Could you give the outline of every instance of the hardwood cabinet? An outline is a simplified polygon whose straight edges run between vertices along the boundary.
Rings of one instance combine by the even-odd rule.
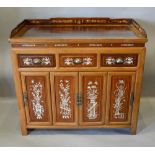
[[[29,129],[48,128],[124,128],[130,128],[132,134],[136,134],[140,96],[145,56],[145,42],[147,42],[147,37],[143,28],[132,19],[88,18],[54,18],[42,20],[37,19],[31,20],[25,20],[14,29],[13,29],[9,40],[12,46],[12,60],[15,85],[20,115],[21,129],[23,135],[27,134]]]

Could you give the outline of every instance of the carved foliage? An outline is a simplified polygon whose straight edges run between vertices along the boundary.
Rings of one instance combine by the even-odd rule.
[[[112,76],[111,86],[112,84],[110,96],[111,100],[110,107],[110,121],[113,122],[124,122],[128,120],[130,103],[131,86],[131,83],[132,79],[130,75],[129,76],[127,75],[123,76],[125,75],[119,76],[121,75],[115,75],[117,76]]]
[[[72,123],[74,124],[77,118],[76,113],[77,113],[76,108],[76,88],[77,83],[76,79],[77,74],[73,73],[65,73],[67,74],[60,73],[56,73],[54,76],[55,101],[55,106],[54,106],[56,113],[54,113],[55,124],[56,123],[61,124],[68,123]]]
[[[54,67],[55,65],[55,55],[53,54],[18,54],[18,63],[19,67]]]
[[[36,83],[38,82],[35,82],[35,80],[32,80],[31,82],[32,86],[31,84],[32,97],[33,97],[31,100],[33,108],[33,111],[35,115],[36,119],[42,119],[44,115],[44,108],[42,104],[43,103],[42,96],[42,87],[43,87],[41,83],[40,82]]]
[[[60,98],[60,114],[63,119],[67,119],[71,118],[71,110],[70,106],[71,102],[70,91],[70,81],[68,80],[60,80],[60,88],[59,92]]]
[[[103,96],[103,76],[101,75],[95,75],[90,74],[86,75],[83,75],[82,82],[83,87],[82,96],[83,96],[82,103],[82,119],[83,123],[88,122],[92,123],[95,122],[101,122],[102,120],[103,113],[102,108],[104,104],[102,100]]]
[[[125,57],[124,59],[122,58],[118,58],[122,60],[122,64],[129,64],[127,65],[133,64],[133,60],[134,61],[132,57]],[[118,57],[116,60],[114,57],[107,57],[106,60],[106,64],[110,65],[113,64],[117,64]]]
[[[88,119],[96,119],[97,117],[97,113],[96,108],[98,103],[97,102],[98,93],[97,88],[98,83],[97,81],[93,82],[94,81],[88,81],[87,88],[87,97],[88,101],[87,114]]]
[[[116,119],[120,118],[118,119],[124,119],[124,114],[125,113],[121,112],[122,108],[122,106],[126,100],[124,95],[125,95],[126,88],[125,81],[123,80],[118,80],[118,82],[116,84],[116,90],[114,91],[115,99],[115,103],[113,104],[114,110],[115,108],[114,113],[114,118]]]
[[[35,76],[31,75],[26,75],[24,83],[25,83],[26,90],[25,90],[27,93],[27,101],[26,112],[28,119],[29,117],[28,121],[29,123],[38,122],[48,122],[50,121],[49,108],[49,104],[48,106],[49,101],[47,100],[48,94],[49,93],[47,87],[47,79],[45,75],[37,75],[37,77],[34,72],[34,74]]]
[[[27,57],[23,59],[23,64],[25,65],[29,65],[27,66],[32,65],[39,64],[43,65],[47,65],[51,64],[50,59],[49,57],[38,58],[34,59],[29,57]]]

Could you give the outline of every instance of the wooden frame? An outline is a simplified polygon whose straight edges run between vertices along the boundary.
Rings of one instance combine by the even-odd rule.
[[[140,97],[146,50],[144,45],[147,41],[147,36],[145,31],[137,22],[132,19],[121,19],[99,18],[52,18],[50,19],[35,19],[25,20],[14,29],[12,31],[9,40],[12,46],[11,56],[12,60],[13,72],[18,103],[20,118],[21,130],[23,135],[27,135],[29,129],[46,128],[74,128],[72,129],[81,128],[130,128],[132,134],[136,134],[139,107],[140,103]],[[81,106],[75,104],[76,112],[75,111],[76,118],[75,122],[70,123],[56,122],[55,114],[55,91],[53,91],[54,85],[54,76],[73,76],[75,79],[75,90],[78,94],[82,89],[81,80],[83,75],[93,76],[96,75],[102,75],[104,80],[103,88],[105,93],[102,98],[103,100],[103,111],[105,114],[101,122],[89,122],[81,123],[81,118],[80,114]],[[109,123],[108,118],[108,113],[110,93],[110,77],[117,74],[124,75],[131,75],[133,84],[132,90],[134,90],[134,104],[133,104],[131,116],[127,122],[121,123]],[[50,116],[50,121],[42,123],[32,122],[34,123],[27,122],[28,116],[24,106],[23,97],[23,91],[25,89],[24,77],[30,75],[39,76],[41,75],[45,77],[47,82],[48,101]],[[65,38],[29,37],[22,37],[27,30],[31,26],[39,28],[45,26],[53,28],[53,31],[57,31],[61,32],[60,27],[68,27],[72,31],[80,30],[85,31],[89,27],[95,27],[94,33],[95,32],[102,27],[113,29],[116,25],[120,31],[126,27],[131,32],[135,34],[136,37],[113,37],[101,38],[97,37],[83,38]],[[82,55],[95,55],[95,65],[85,67],[78,65],[75,67],[70,67],[62,66],[61,63],[60,56],[66,54],[71,56]],[[48,66],[40,66],[40,64],[33,66],[34,67],[19,66],[19,55],[28,55],[54,56],[52,67]],[[121,65],[102,66],[102,54],[119,56],[121,55],[138,56],[135,58],[136,64],[132,65]],[[59,27],[59,30],[54,29],[54,27]]]

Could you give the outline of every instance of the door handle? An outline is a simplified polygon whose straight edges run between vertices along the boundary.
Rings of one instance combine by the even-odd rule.
[[[76,101],[77,105],[82,105],[82,97],[81,93],[77,93],[76,97]]]

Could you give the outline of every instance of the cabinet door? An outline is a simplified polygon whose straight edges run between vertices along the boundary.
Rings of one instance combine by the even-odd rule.
[[[107,96],[107,118],[107,124],[130,124],[132,108],[132,101],[134,88],[135,74],[136,73],[130,72],[112,72],[108,74],[108,84],[107,89],[108,87]]]
[[[27,123],[31,125],[44,125],[51,124],[51,107],[50,98],[49,77],[49,73],[45,72],[22,72],[21,75],[23,91],[24,100],[25,104],[25,108],[26,112]]]
[[[49,75],[51,75],[51,88],[52,97],[53,105],[52,103],[53,109],[53,119],[54,125],[71,125],[76,126],[77,124],[77,112],[76,95],[78,91],[78,73],[76,72],[53,72]]]
[[[80,125],[97,125],[104,124],[105,108],[106,90],[106,73],[98,72],[80,72],[79,75],[79,92],[81,96],[81,104],[79,107],[79,117]]]

